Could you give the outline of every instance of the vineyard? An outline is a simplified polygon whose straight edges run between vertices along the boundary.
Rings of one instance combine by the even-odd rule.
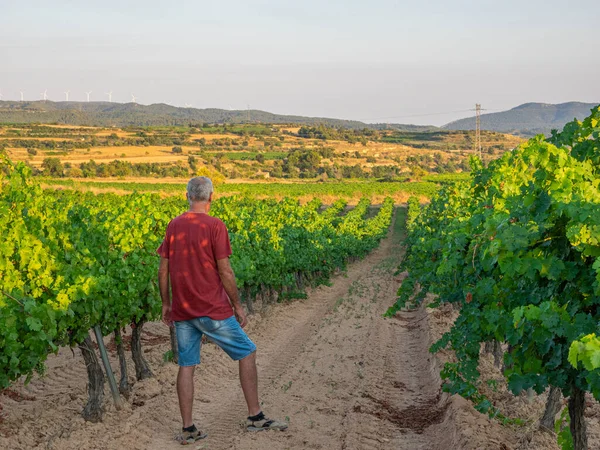
[[[504,414],[482,393],[479,365],[483,350],[494,353],[498,371],[506,380],[509,389],[515,396],[526,390],[531,396],[549,391],[546,409],[540,425],[556,432],[562,448],[588,449],[585,414],[587,392],[600,399],[599,343],[593,335],[599,331],[600,307],[600,110],[597,106],[583,122],[573,121],[547,139],[536,137],[483,168],[477,159],[472,161],[473,171],[470,181],[446,186],[422,210],[417,201],[409,201],[407,251],[401,267],[409,274],[400,289],[398,301],[387,313],[391,316],[405,307],[428,301],[431,308],[451,304],[458,315],[451,329],[432,347],[432,351],[450,349],[456,357],[443,367],[444,390],[472,400],[478,410],[509,424],[519,422]],[[568,405],[556,425],[554,419],[562,408],[561,395],[568,399]]]
[[[140,338],[144,323],[160,318],[161,304],[155,279],[158,266],[157,248],[162,240],[168,221],[187,209],[181,198],[171,197],[164,199],[155,194],[99,195],[69,191],[42,190],[23,163],[15,165],[4,158],[1,169],[0,227],[3,231],[3,241],[0,247],[0,390],[22,377],[31,378],[35,372],[43,373],[46,358],[62,346],[80,346],[87,367],[90,397],[84,411],[85,419],[96,421],[102,418],[101,402],[104,381],[89,332],[98,325],[103,336],[115,333],[121,367],[121,392],[126,394],[129,389],[120,329],[128,325],[133,326],[131,348],[137,380],[149,377],[152,373],[142,353]],[[231,260],[243,298],[252,313],[257,298],[264,303],[301,296],[305,287],[325,282],[336,269],[344,268],[348,260],[365,256],[387,232],[393,213],[393,201],[388,199],[375,211],[365,198],[349,211],[345,213],[346,202],[340,199],[324,210],[318,199],[301,206],[297,200],[256,200],[243,197],[227,197],[214,202],[211,213],[223,220],[229,229],[233,252]]]
[[[268,407],[290,423],[291,432],[248,440],[238,428],[241,394],[230,386],[238,382],[236,370],[215,347],[202,348],[209,363],[203,367],[199,407],[211,433],[210,448],[493,449],[555,448],[556,442],[565,450],[597,448],[600,435],[600,343],[600,107],[587,120],[573,122],[547,139],[535,137],[486,166],[473,157],[471,175],[439,175],[418,183],[222,184],[215,189],[226,194],[214,201],[210,212],[228,225],[233,251],[231,260],[243,301],[252,314],[250,332],[259,347],[261,389]],[[170,220],[187,209],[181,184],[95,183],[100,186],[126,186],[124,195],[86,192],[76,181],[53,180],[64,189],[42,189],[49,180],[32,176],[30,167],[4,159],[1,166],[0,223],[4,238],[0,246],[0,395],[5,406],[0,418],[0,448],[167,448],[174,443],[169,432],[180,427],[174,384],[176,352],[172,335],[159,321],[161,308],[156,277],[159,245]],[[103,399],[105,376],[97,356],[105,341],[119,379],[118,390],[125,399],[122,410]],[[384,196],[398,186],[413,190],[407,209],[395,207],[391,197],[372,205],[372,197]],[[66,371],[75,360],[55,362],[68,347],[78,347],[79,370]],[[27,412],[27,403],[39,410],[66,403],[60,415]],[[86,384],[72,382],[79,394],[66,394],[63,386],[76,373]],[[47,428],[37,436],[35,424],[41,416]],[[55,382],[61,394],[41,396]],[[90,434],[100,441],[96,447],[86,440]],[[58,368],[68,375],[44,374]],[[325,204],[319,195],[338,198]],[[64,417],[71,417],[69,425],[61,429]]]
[[[423,200],[428,199],[436,193],[440,185],[451,183],[465,178],[460,174],[440,176],[430,176],[425,181],[415,182],[378,182],[370,181],[311,183],[307,182],[297,183],[226,183],[219,185],[217,196],[236,195],[247,195],[255,197],[282,198],[288,197],[301,198],[344,199],[349,201],[364,197],[373,199],[384,198],[388,196],[397,197],[405,201],[411,196],[417,196]],[[115,181],[84,181],[43,178],[41,182],[50,187],[65,187],[70,189],[83,190],[95,189],[100,191],[113,189],[124,192],[138,192],[159,193],[166,195],[183,194],[185,190],[185,183],[166,183]]]

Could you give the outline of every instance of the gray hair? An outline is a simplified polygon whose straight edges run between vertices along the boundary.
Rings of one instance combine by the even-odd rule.
[[[210,195],[213,191],[213,185],[211,179],[207,177],[201,176],[191,178],[187,184],[187,188],[188,200],[191,202],[204,202],[209,201]]]

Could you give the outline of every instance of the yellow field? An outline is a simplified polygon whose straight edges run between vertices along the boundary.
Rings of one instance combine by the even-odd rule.
[[[154,132],[150,129],[144,132],[148,143],[164,140],[167,134],[170,143],[179,138],[188,142],[204,139],[207,145],[218,139],[227,139],[237,141],[239,145],[230,147],[220,146],[182,145],[182,153],[172,153],[172,145],[126,146],[95,146],[88,148],[47,150],[40,148],[35,155],[29,154],[26,148],[16,148],[15,143],[20,140],[66,142],[79,143],[79,141],[90,142],[94,139],[106,142],[106,138],[114,134],[119,138],[132,138],[140,135],[117,128],[83,127],[60,125],[48,125],[48,127],[74,131],[70,137],[55,137],[48,131],[47,137],[29,136],[30,128],[14,126],[0,127],[0,145],[5,148],[10,158],[16,161],[26,161],[34,167],[40,167],[46,157],[58,157],[62,163],[68,163],[75,167],[79,164],[93,160],[99,163],[106,163],[116,160],[132,163],[176,163],[187,165],[189,155],[195,155],[198,165],[217,165],[220,171],[230,178],[268,178],[268,172],[282,162],[268,159],[262,163],[252,160],[239,160],[232,156],[244,152],[262,153],[267,152],[287,152],[294,148],[329,148],[333,150],[334,157],[321,160],[321,166],[360,166],[366,170],[378,166],[400,166],[400,173],[410,173],[410,164],[406,162],[409,157],[418,158],[422,161],[431,161],[434,155],[441,161],[463,161],[474,151],[466,149],[474,139],[472,135],[460,133],[441,133],[437,135],[405,134],[413,140],[397,143],[368,141],[366,145],[337,140],[306,139],[285,134],[266,137],[246,137],[224,133],[193,133],[182,135],[175,131]],[[516,146],[524,140],[519,137],[497,133],[482,133],[484,149],[501,143],[504,151]],[[429,170],[434,170],[437,163],[424,162],[422,166]],[[297,133],[300,127],[280,127],[279,131],[285,130]],[[484,154],[485,158],[490,159],[493,155]],[[23,136],[14,136],[15,130]],[[245,140],[247,145],[240,147]]]
[[[164,146],[134,147],[136,146],[121,146],[119,147],[92,147],[89,152],[83,149],[77,149],[65,155],[55,155],[64,163],[78,164],[92,160],[99,162],[109,162],[115,160],[127,161],[133,163],[153,163],[151,162],[164,163],[182,161],[187,161],[187,156],[183,154],[175,154],[168,148]],[[34,156],[29,155],[25,149],[19,148],[19,149],[8,147],[7,152],[10,158],[15,161],[27,161],[34,166],[39,166],[48,155],[43,152],[39,152]],[[190,151],[197,151],[197,148],[189,148],[183,147],[184,154]]]
[[[236,135],[228,134],[210,134],[194,133],[196,134],[191,134],[189,135],[190,139],[194,140],[203,138],[208,141],[227,138],[229,139],[242,140],[247,139]]]
[[[88,129],[92,130],[97,128],[98,127],[88,126],[72,125],[52,124],[45,124],[44,126],[53,128],[66,129]]]
[[[98,131],[98,132],[94,134],[98,137],[106,137],[115,134],[120,138],[123,138],[134,137],[136,133],[126,132],[116,129],[114,130],[110,129],[106,129],[104,130]]]

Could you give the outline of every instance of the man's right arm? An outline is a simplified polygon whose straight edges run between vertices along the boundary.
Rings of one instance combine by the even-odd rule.
[[[235,313],[236,317],[242,328],[247,324],[247,319],[245,311],[240,301],[239,293],[237,288],[235,276],[230,264],[229,258],[217,259],[218,272],[226,292],[230,300]]]

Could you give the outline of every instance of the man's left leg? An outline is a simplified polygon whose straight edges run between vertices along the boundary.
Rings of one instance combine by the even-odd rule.
[[[265,416],[260,407],[258,396],[258,381],[256,363],[256,352],[255,350],[250,354],[239,361],[239,373],[241,385],[248,408],[247,429],[250,431],[259,431],[271,429],[280,430],[284,430],[288,428],[287,423],[271,419]]]
[[[248,408],[248,416],[254,416],[260,413],[261,411],[258,398],[258,381],[256,363],[256,352],[254,352],[239,361],[239,373],[240,381]]]
[[[247,427],[248,431],[258,431],[271,429],[284,430],[288,427],[287,423],[267,418],[261,410],[258,395],[258,387],[256,361],[256,346],[248,337],[234,317],[219,321],[207,321],[202,331],[206,335],[218,345],[234,360],[239,361],[239,371],[240,381],[248,409]]]
[[[175,322],[177,340],[179,353],[178,358],[180,367],[177,377],[177,391],[179,403],[183,424],[182,432],[179,439],[182,444],[189,444],[204,438],[208,435],[198,430],[194,424],[192,415],[194,394],[194,376],[195,366],[200,363],[200,350],[202,333],[196,326],[196,319],[191,320]]]

